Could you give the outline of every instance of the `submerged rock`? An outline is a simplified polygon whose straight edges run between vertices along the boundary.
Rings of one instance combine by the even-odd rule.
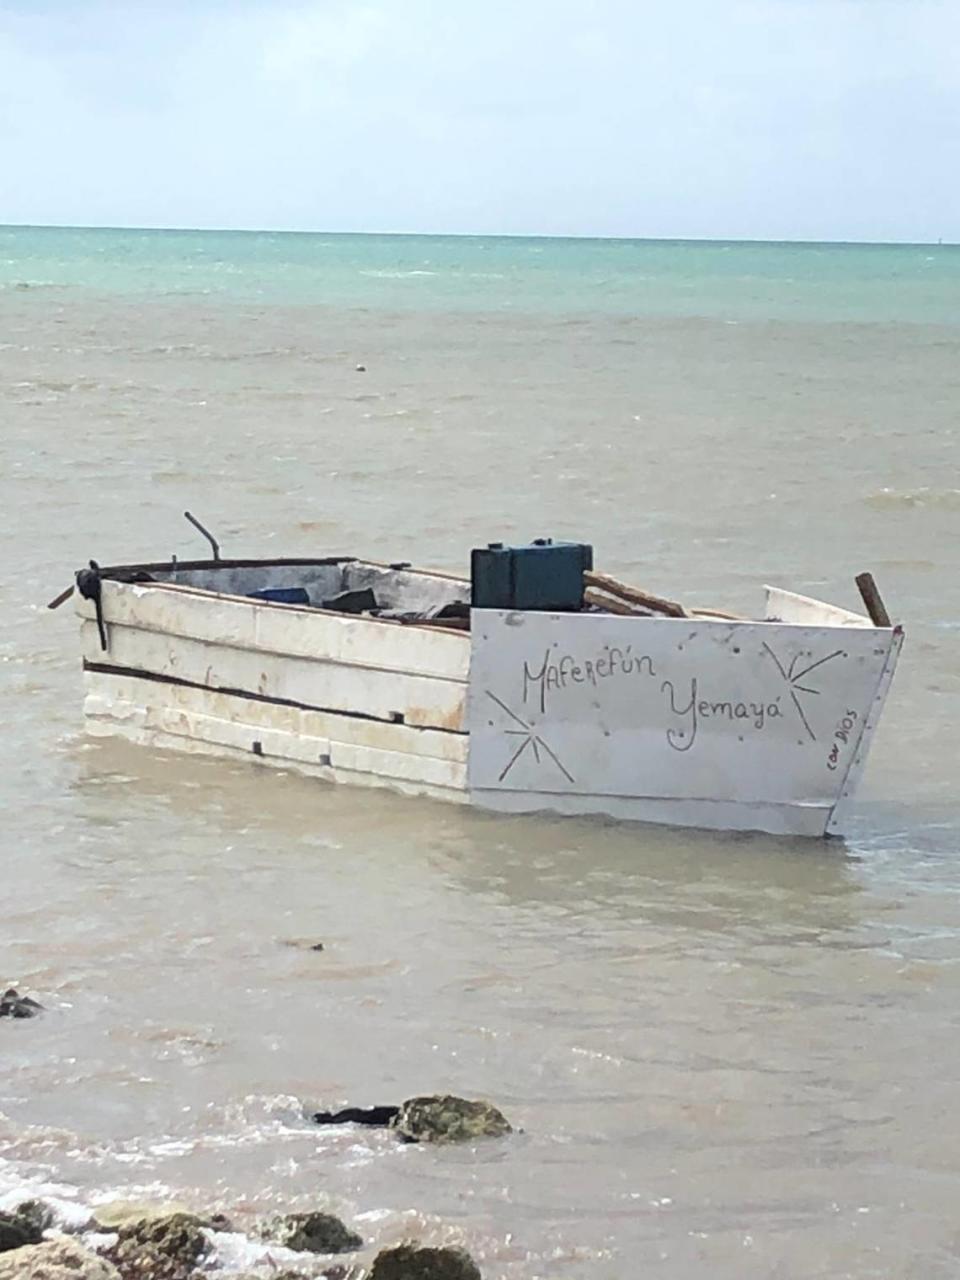
[[[338,1254],[352,1252],[363,1247],[363,1238],[350,1230],[337,1216],[324,1212],[289,1213],[276,1217],[264,1225],[262,1232],[264,1238],[295,1251],[322,1254]]]
[[[194,1269],[209,1249],[209,1243],[202,1229],[202,1220],[191,1214],[178,1212],[161,1217],[148,1217],[130,1221],[119,1227],[117,1244],[109,1251],[109,1257],[118,1269],[123,1280],[191,1280]]]
[[[112,1264],[71,1240],[64,1238],[18,1249],[14,1252],[0,1255],[0,1280],[122,1280],[120,1273]]]
[[[27,1018],[35,1017],[44,1007],[28,996],[20,996],[14,988],[8,988],[0,998],[0,1017]]]
[[[404,1102],[391,1126],[407,1141],[443,1143],[464,1142],[484,1137],[500,1137],[512,1132],[512,1127],[500,1111],[491,1104],[484,1101],[472,1101],[449,1095],[419,1097]]]
[[[468,1253],[455,1247],[432,1248],[406,1244],[380,1252],[375,1258],[368,1280],[482,1280],[480,1270]]]
[[[24,1215],[19,1210],[13,1213],[0,1212],[0,1254],[26,1246],[38,1244],[43,1240],[43,1229],[28,1215]]]
[[[485,1137],[498,1137],[513,1132],[510,1124],[497,1108],[485,1101],[473,1101],[450,1095],[429,1095],[408,1100],[400,1106],[378,1106],[363,1108],[347,1108],[334,1112],[318,1112],[313,1115],[314,1122],[324,1125],[356,1124],[378,1127],[390,1127],[407,1142],[463,1142]]]

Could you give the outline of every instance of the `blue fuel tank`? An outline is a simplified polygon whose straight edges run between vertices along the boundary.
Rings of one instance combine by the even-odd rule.
[[[529,545],[510,547],[497,542],[471,552],[471,605],[476,608],[546,611],[581,611],[583,604],[583,572],[593,568],[593,547],[586,544],[537,539]]]

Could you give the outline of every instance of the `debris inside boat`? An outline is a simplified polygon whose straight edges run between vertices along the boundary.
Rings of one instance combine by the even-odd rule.
[[[94,560],[76,575],[88,731],[158,748],[252,758],[333,782],[381,786],[509,813],[595,814],[672,825],[818,837],[843,831],[903,644],[869,573],[856,579],[867,614],[769,586],[759,619],[681,604],[594,569],[590,545],[539,539],[526,546],[489,545],[472,551],[469,577],[351,558],[221,559],[219,545],[194,517],[187,517],[211,541],[212,559],[101,566]]]

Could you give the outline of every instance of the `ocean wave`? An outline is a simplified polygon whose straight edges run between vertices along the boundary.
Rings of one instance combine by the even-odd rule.
[[[22,381],[12,384],[15,390],[46,391],[61,394],[83,391],[97,391],[102,389],[101,384],[92,379],[82,378],[78,380],[69,380],[50,378],[41,378],[31,381]]]
[[[960,510],[960,489],[936,489],[925,487],[909,490],[885,488],[870,494],[863,500],[866,505],[876,510],[901,510],[919,508],[946,510]]]
[[[82,1203],[77,1188],[29,1176],[0,1159],[0,1212],[10,1212],[29,1201],[40,1201],[52,1212],[52,1232],[75,1236],[82,1245],[96,1253],[116,1243],[117,1234],[95,1230],[94,1214],[98,1206],[124,1201],[123,1191],[94,1193],[87,1204]],[[204,1273],[213,1268],[225,1278],[236,1274],[248,1275],[252,1269],[268,1268],[266,1274],[275,1274],[277,1266],[296,1267],[298,1274],[314,1274],[317,1263],[316,1255],[297,1251],[237,1230],[226,1231],[207,1229],[205,1233],[210,1245],[210,1252],[204,1260]],[[165,1185],[151,1186],[145,1194],[139,1193],[133,1203],[179,1205]],[[372,1221],[376,1215],[372,1214],[366,1217]]]
[[[63,1231],[82,1231],[90,1221],[90,1210],[79,1202],[77,1189],[48,1179],[41,1174],[27,1173],[22,1167],[0,1158],[0,1211],[9,1212],[28,1200],[43,1200],[53,1212],[55,1225]]]
[[[368,269],[358,272],[362,276],[385,279],[401,279],[413,277],[435,276],[441,274],[435,271],[415,269],[409,270],[378,270]]]
[[[71,286],[55,281],[14,281],[0,284],[0,291],[7,290],[24,292],[29,291],[52,290],[68,290]]]

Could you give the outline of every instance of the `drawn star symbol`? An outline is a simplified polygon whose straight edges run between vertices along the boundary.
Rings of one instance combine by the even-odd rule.
[[[552,749],[538,732],[535,727],[527,722],[491,691],[487,690],[486,695],[510,717],[520,727],[504,730],[505,735],[522,739],[497,780],[503,782],[515,764],[528,749],[532,750],[536,763],[541,763],[541,750],[551,758],[569,782],[574,784],[575,780]]]
[[[801,658],[801,654],[795,654],[787,668],[785,668],[776,654],[767,643],[763,642],[763,647],[773,660],[790,691],[791,697],[800,719],[811,739],[816,742],[816,736],[808,720],[803,706],[797,692],[820,697],[822,690],[799,683],[813,671],[838,657],[846,657],[846,651],[838,650],[810,664],[797,673],[796,667]]]

